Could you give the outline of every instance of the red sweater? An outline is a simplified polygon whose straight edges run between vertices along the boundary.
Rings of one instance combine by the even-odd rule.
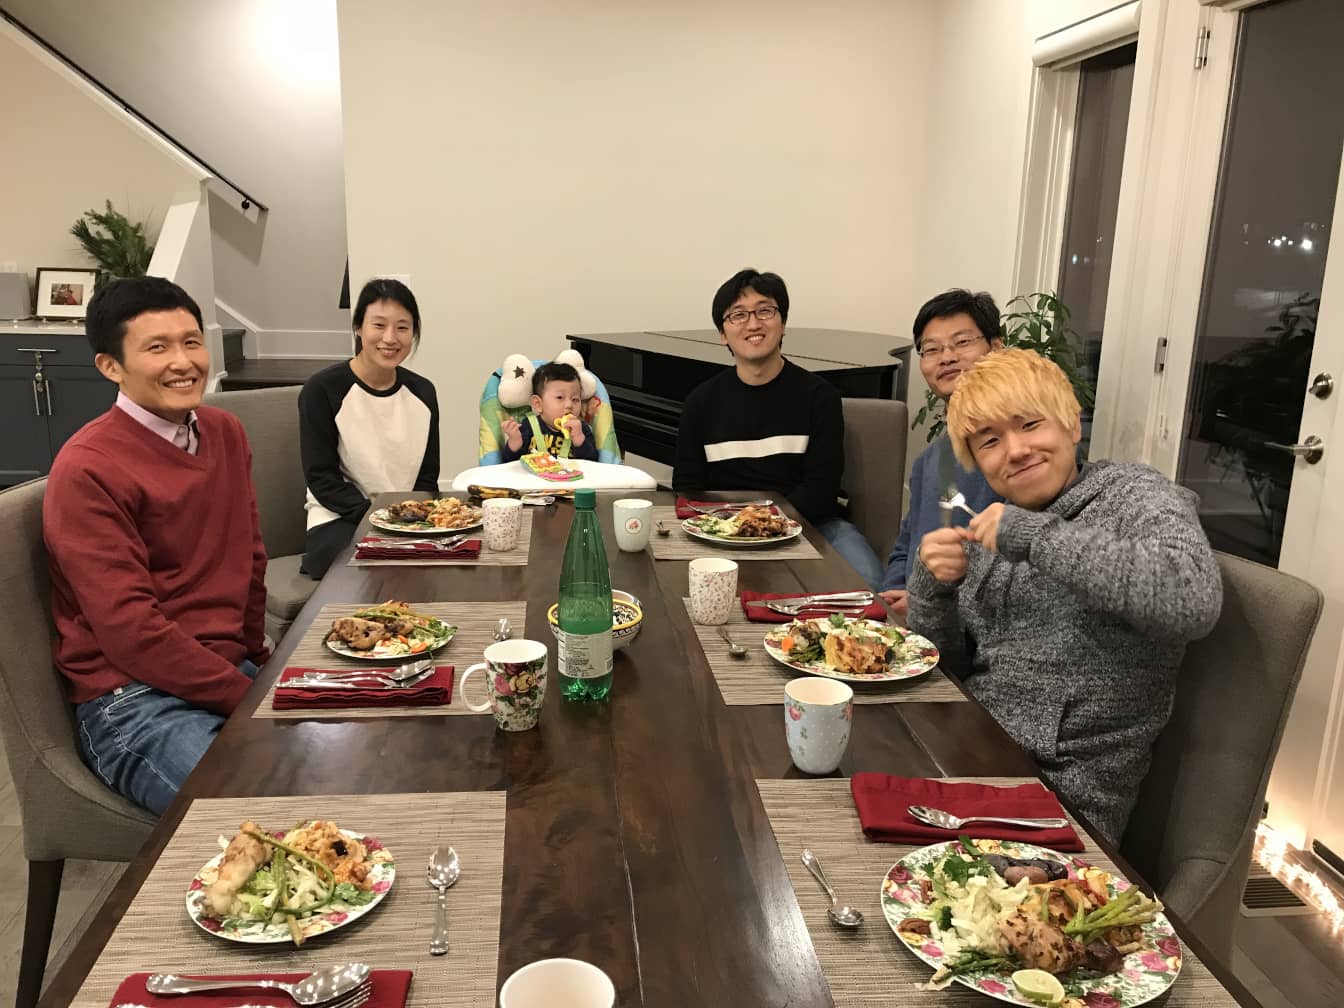
[[[51,469],[44,501],[44,536],[50,558],[53,612],[57,634],[55,662],[70,681],[70,697],[75,704],[91,700],[135,681],[177,696],[201,708],[227,715],[236,707],[251,684],[236,668],[245,657],[264,661],[265,555],[251,476],[251,454],[241,422],[227,411],[203,406],[196,411],[201,441],[195,457],[146,428],[116,406],[78,431],[60,450]]]

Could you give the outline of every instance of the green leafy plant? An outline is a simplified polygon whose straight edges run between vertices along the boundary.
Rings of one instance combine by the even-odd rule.
[[[1069,379],[1084,410],[1091,409],[1095,400],[1094,390],[1082,373],[1078,361],[1079,337],[1069,325],[1070,309],[1052,292],[1036,292],[1029,295],[1020,295],[1010,300],[1001,319],[999,334],[1005,348],[1013,347],[1031,350],[1058,364]],[[926,401],[913,419],[912,430],[931,418],[926,439],[931,442],[944,430],[946,422],[946,403],[930,389],[926,389]]]
[[[109,278],[142,276],[147,272],[154,249],[145,236],[144,223],[133,223],[126,215],[115,209],[109,200],[105,202],[105,211],[89,210],[69,229],[83,249],[99,266],[97,285],[101,286]]]

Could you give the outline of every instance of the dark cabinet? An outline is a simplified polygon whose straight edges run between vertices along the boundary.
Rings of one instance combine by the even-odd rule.
[[[106,411],[116,398],[117,386],[102,376],[93,365],[91,352],[81,332],[62,331],[61,333],[0,331],[0,486],[13,485],[46,475],[60,446],[84,424]]]

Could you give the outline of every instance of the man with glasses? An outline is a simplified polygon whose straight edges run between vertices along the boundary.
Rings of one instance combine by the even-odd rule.
[[[965,497],[968,507],[977,512],[1000,499],[978,470],[969,473],[954,463],[950,441],[944,431],[916,458],[910,474],[910,503],[880,584],[882,597],[891,607],[899,624],[907,623],[907,582],[916,561],[910,544],[918,544],[925,534],[944,525],[966,526],[969,518],[964,511],[942,509],[939,502],[948,495],[950,484]],[[920,308],[913,325],[915,348],[926,384],[946,404],[963,372],[993,350],[1002,348],[999,325],[1000,313],[989,293],[973,293],[964,289],[953,289],[933,297]]]
[[[675,491],[690,496],[705,490],[759,490],[784,496],[859,573],[866,584],[875,589],[882,573],[881,563],[862,533],[845,518],[840,503],[844,429],[839,391],[832,384],[785,359],[781,350],[790,302],[786,287],[779,275],[748,269],[736,274],[719,288],[712,302],[712,318],[736,365],[702,384],[687,397],[681,419],[673,484]]]

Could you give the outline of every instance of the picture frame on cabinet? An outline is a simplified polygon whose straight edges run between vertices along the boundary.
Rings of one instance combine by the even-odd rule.
[[[49,319],[80,320],[86,317],[88,303],[93,296],[98,273],[96,269],[53,267],[38,267],[37,272],[35,314],[38,318]]]

